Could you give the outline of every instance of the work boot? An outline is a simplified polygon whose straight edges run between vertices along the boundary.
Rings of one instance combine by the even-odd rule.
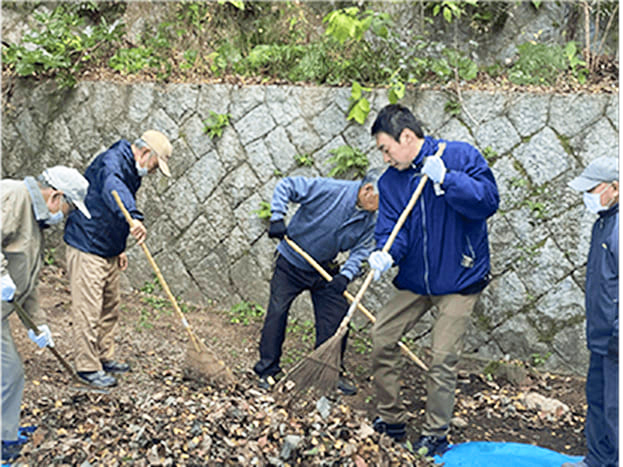
[[[393,439],[398,442],[403,441],[406,436],[406,425],[403,423],[389,424],[383,421],[381,417],[376,417],[373,422],[373,429],[377,432],[382,434],[386,434]]]
[[[584,458],[579,461],[574,463],[575,462],[566,462],[561,465],[561,467],[588,467],[588,464],[586,463]]]
[[[433,435],[422,435],[416,443],[413,444],[413,452],[418,453],[421,448],[427,448],[426,456],[442,455],[449,447],[447,436],[438,437]]]
[[[353,383],[344,377],[340,377],[337,384],[337,388],[343,395],[350,396],[357,394],[357,386]]]
[[[260,376],[258,379],[257,385],[262,389],[269,390],[273,389],[272,388],[276,383],[276,382],[275,378],[271,375],[263,375],[265,376]]]
[[[126,372],[130,371],[130,367],[127,363],[119,362],[112,360],[110,361],[102,361],[102,366],[104,371],[108,373],[119,373]]]
[[[29,425],[27,426],[19,427],[18,430],[18,440],[24,440],[24,442],[28,440],[32,435],[32,433],[39,427],[36,425]]]
[[[20,439],[13,441],[6,441],[2,440],[2,449],[1,447],[2,461],[5,462],[11,462],[20,456],[21,450],[23,445],[26,441]]]
[[[85,372],[77,372],[77,375],[86,382],[91,385],[103,388],[117,385],[117,380],[112,376],[107,374],[103,371],[99,371]]]

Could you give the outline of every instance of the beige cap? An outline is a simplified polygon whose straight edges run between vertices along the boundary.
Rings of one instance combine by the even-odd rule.
[[[165,176],[170,177],[171,175],[168,164],[168,159],[170,158],[172,151],[172,146],[167,137],[162,133],[156,130],[146,130],[140,138],[149,146],[150,149],[154,151],[158,159],[160,169]]]

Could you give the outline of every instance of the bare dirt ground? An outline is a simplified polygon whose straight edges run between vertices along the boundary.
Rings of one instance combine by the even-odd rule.
[[[131,363],[133,371],[119,377],[119,385],[106,395],[74,390],[70,378],[48,350],[39,350],[28,338],[16,315],[10,319],[15,340],[23,359],[26,376],[21,425],[38,425],[31,442],[26,444],[19,462],[30,465],[267,465],[417,465],[433,465],[431,459],[422,458],[371,431],[370,423],[374,416],[374,389],[369,376],[369,338],[352,331],[345,362],[360,390],[356,396],[344,397],[330,391],[326,395],[327,413],[318,405],[319,395],[308,396],[286,405],[272,393],[257,388],[251,369],[256,359],[262,320],[252,318],[248,324],[230,322],[230,313],[189,306],[186,316],[193,329],[234,370],[239,381],[235,388],[224,389],[185,378],[184,365],[189,338],[165,299],[139,292],[123,296],[122,317],[117,335],[118,357]],[[519,377],[485,376],[482,362],[463,361],[457,388],[456,420],[449,437],[453,443],[482,440],[528,443],[571,455],[581,455],[586,449],[582,430],[585,411],[584,378],[538,373],[524,366]],[[59,352],[71,362],[72,343],[69,285],[61,267],[45,266],[39,291]],[[415,439],[423,419],[425,399],[425,373],[406,360],[403,369],[403,395],[410,412],[409,437]],[[301,329],[288,334],[284,351],[284,369],[311,349],[312,339]],[[551,413],[528,407],[524,396],[531,391],[567,404],[569,410]],[[426,363],[430,360],[425,349],[417,351]],[[292,330],[305,328],[292,322]]]

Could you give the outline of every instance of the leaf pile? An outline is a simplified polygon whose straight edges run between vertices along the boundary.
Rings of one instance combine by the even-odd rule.
[[[159,392],[140,391],[133,385],[122,385],[105,395],[64,390],[58,398],[44,396],[29,404],[24,418],[37,417],[39,424],[31,442],[24,446],[22,461],[34,465],[66,464],[71,465],[118,465],[126,462],[137,466],[158,465],[350,465],[356,466],[405,465],[434,465],[431,461],[414,455],[389,439],[374,432],[364,414],[354,411],[338,397],[332,400],[323,397],[316,401],[310,398],[298,400],[291,409],[274,398],[272,394],[254,388],[246,377],[233,391],[223,391],[188,380],[184,380],[182,371],[169,370],[151,376],[161,384]],[[52,384],[44,381],[41,386]]]

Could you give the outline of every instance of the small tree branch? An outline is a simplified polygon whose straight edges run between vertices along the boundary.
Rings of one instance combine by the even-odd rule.
[[[598,56],[601,54],[602,48],[609,33],[614,19],[618,12],[619,4],[617,3],[615,7],[615,8],[611,14],[603,34],[598,48],[595,55]]]

